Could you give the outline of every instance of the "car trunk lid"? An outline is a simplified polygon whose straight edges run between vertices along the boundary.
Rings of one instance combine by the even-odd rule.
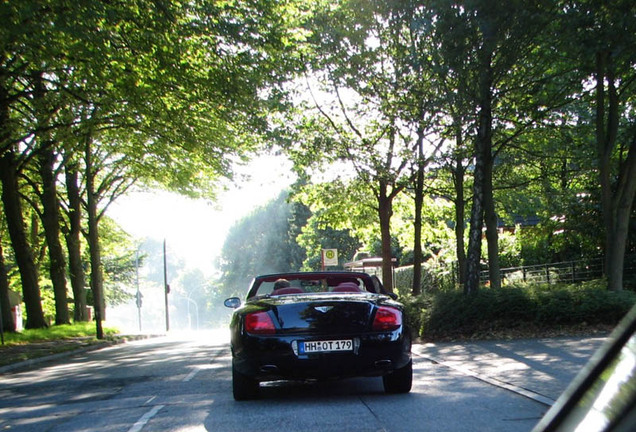
[[[375,303],[378,296],[371,294],[336,295],[332,294],[320,295],[313,294],[309,295],[294,295],[269,298],[263,301],[267,303],[278,322],[281,333],[343,334],[350,333],[356,333],[368,330],[370,325]]]

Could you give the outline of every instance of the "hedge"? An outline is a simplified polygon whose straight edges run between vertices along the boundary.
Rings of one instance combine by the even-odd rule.
[[[422,294],[416,298],[407,295],[401,298],[406,308],[408,322],[415,336],[433,339],[471,338],[516,333],[531,335],[533,331],[541,334],[552,330],[570,327],[614,327],[636,302],[636,293],[629,291],[613,292],[607,290],[602,282],[597,281],[574,285],[513,285],[495,289],[484,287],[473,295],[465,295],[462,291],[456,290]]]

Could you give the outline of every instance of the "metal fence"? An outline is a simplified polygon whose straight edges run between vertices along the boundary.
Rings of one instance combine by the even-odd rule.
[[[600,257],[593,259],[561,262],[537,265],[507,268],[501,269],[501,273],[502,283],[526,282],[541,283],[573,283],[587,281],[602,278],[604,274],[604,259]],[[628,278],[636,276],[636,256],[632,255],[625,256],[624,276]],[[488,278],[488,270],[483,270],[480,276],[483,283],[487,282]]]
[[[604,274],[604,258],[599,258],[515,267],[501,269],[502,284],[511,284],[516,282],[541,283],[553,284],[560,283],[577,283],[602,278]],[[453,290],[457,288],[459,279],[458,274],[458,267],[456,262],[449,263],[423,264],[422,269],[421,291]],[[394,274],[394,281],[399,289],[409,293],[413,282],[413,265],[396,268]],[[624,266],[624,280],[625,286],[636,290],[636,255],[626,255]],[[488,269],[481,271],[480,278],[482,283],[487,284],[489,278]]]

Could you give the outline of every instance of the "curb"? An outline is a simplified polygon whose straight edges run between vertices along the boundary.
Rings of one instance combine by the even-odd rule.
[[[539,393],[533,391],[492,377],[487,375],[476,372],[467,368],[451,364],[443,360],[418,352],[414,352],[412,353],[431,362],[443,366],[479,380],[486,383],[512,392],[542,404],[550,408],[556,401]]]
[[[100,341],[96,343],[75,349],[67,351],[26,360],[0,367],[0,374],[4,374],[14,372],[25,370],[44,363],[50,362],[75,355],[110,347],[127,343],[133,341],[148,339],[161,336],[161,335],[128,335],[124,336],[115,338],[117,339]]]

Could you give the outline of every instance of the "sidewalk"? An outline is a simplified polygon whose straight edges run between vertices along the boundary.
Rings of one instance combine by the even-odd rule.
[[[8,373],[19,370],[30,368],[36,365],[52,361],[75,354],[123,343],[134,340],[145,339],[154,336],[150,335],[122,335],[104,340],[99,340],[89,337],[82,337],[40,342],[34,342],[17,345],[0,345],[0,374]]]
[[[566,337],[503,341],[483,341],[452,343],[430,343],[414,345],[413,351],[415,355],[459,372],[528,397],[546,405],[553,403],[606,339],[606,336],[591,336],[589,337]]]

